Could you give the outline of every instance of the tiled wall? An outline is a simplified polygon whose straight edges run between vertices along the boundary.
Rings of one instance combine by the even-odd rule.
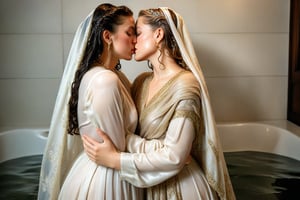
[[[152,7],[165,6],[172,7],[183,16],[190,31],[200,63],[205,74],[217,122],[267,120],[286,119],[287,97],[289,10],[290,2],[287,0],[131,0],[108,1],[117,5],[124,4],[130,7],[136,14],[140,9]],[[0,127],[18,127],[49,126],[57,92],[65,61],[67,57],[74,33],[78,25],[96,5],[105,1],[77,0],[28,0],[24,1],[12,0],[0,0],[0,109]],[[138,73],[148,70],[145,62],[137,63],[133,61],[123,62],[123,69],[132,81]]]

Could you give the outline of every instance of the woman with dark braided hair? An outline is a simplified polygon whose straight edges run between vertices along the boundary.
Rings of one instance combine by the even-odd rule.
[[[120,59],[130,60],[134,51],[134,47],[136,40],[134,19],[132,11],[124,6],[116,6],[109,4],[101,4],[84,20],[78,28],[73,41],[58,94],[50,127],[48,140],[42,163],[38,198],[42,200],[73,199],[130,200],[137,200],[142,199],[142,190],[135,187],[120,178],[119,171],[98,165],[89,159],[83,148],[80,135],[86,134],[98,141],[102,141],[96,132],[96,127],[108,131],[115,146],[121,151],[125,150],[125,138],[126,134],[134,132],[137,122],[137,114],[134,103],[130,94],[130,82],[120,71]]]
[[[144,73],[137,77],[133,84],[132,93],[139,115],[137,134],[130,134],[126,136],[128,152],[119,152],[110,141],[109,136],[102,132],[109,133],[103,130],[99,132],[104,142],[99,143],[86,136],[83,136],[84,147],[89,157],[97,163],[120,170],[120,174],[123,179],[139,187],[147,187],[147,200],[210,200],[214,199],[229,200],[235,200],[235,195],[231,183],[214,119],[205,80],[199,64],[188,32],[181,16],[170,8],[160,8],[156,9],[149,9],[140,11],[136,26],[137,40],[135,54],[135,61],[148,60],[153,72]]]

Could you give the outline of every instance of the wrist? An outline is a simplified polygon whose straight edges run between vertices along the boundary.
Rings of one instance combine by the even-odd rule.
[[[120,152],[116,152],[113,156],[112,160],[113,160],[111,168],[118,170],[120,170],[121,169],[120,160],[121,153]]]

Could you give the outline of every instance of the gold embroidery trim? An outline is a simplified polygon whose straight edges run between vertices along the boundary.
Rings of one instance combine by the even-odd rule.
[[[170,200],[168,199],[177,200],[182,200],[181,191],[178,177],[177,175],[173,177],[160,184],[159,184],[147,189],[147,199],[156,200]]]
[[[179,72],[175,75],[164,85],[162,87],[150,100],[146,106],[145,103],[145,98],[149,95],[145,94],[148,93],[150,80],[153,76],[154,75],[147,77],[147,78],[143,87],[143,93],[141,98],[142,98],[140,106],[141,114],[140,119],[143,120],[147,115],[148,117],[148,113],[154,109],[152,108],[156,108],[158,106],[156,105],[162,102],[156,101],[158,98],[159,96],[159,99],[163,99],[169,94],[166,92],[173,83],[180,75],[185,73],[187,72],[189,72],[184,70]]]
[[[200,130],[198,128],[203,126],[200,126],[201,122],[200,123],[200,118],[194,111],[180,110],[176,110],[173,116],[173,119],[178,118],[182,118],[180,117],[187,118],[191,119],[191,120],[193,124],[196,129],[196,130]]]

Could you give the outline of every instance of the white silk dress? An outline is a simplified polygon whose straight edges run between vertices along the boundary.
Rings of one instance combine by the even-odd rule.
[[[102,141],[96,133],[96,127],[100,128],[109,135],[116,147],[121,151],[125,151],[125,136],[130,133],[134,132],[137,122],[137,113],[129,92],[129,82],[121,72],[114,72],[101,67],[94,67],[84,75],[79,90],[78,117],[80,134],[88,134],[98,141]],[[142,189],[137,188],[125,181],[120,179],[119,171],[98,165],[89,159],[86,153],[83,150],[72,166],[63,184],[59,195],[59,199],[74,199],[109,200],[113,199],[118,200],[137,200],[142,199]]]

